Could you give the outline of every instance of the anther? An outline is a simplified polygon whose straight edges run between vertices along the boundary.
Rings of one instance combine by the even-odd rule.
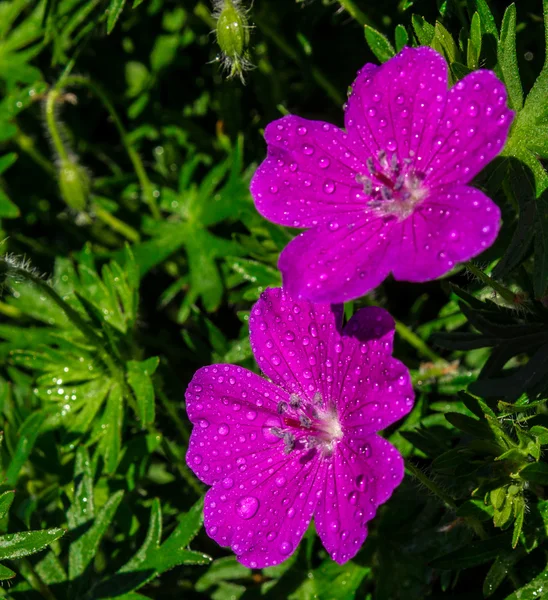
[[[383,200],[387,201],[392,200],[393,196],[392,191],[388,188],[386,186],[382,186],[380,190],[381,195]]]
[[[307,416],[303,414],[299,414],[299,421],[301,425],[302,426],[308,429],[310,429],[312,425],[312,423],[311,419]]]
[[[271,433],[275,436],[281,439],[285,437],[286,433],[279,428],[277,427],[271,427],[270,430]]]
[[[277,406],[277,413],[281,415],[282,414],[287,411],[289,407],[288,403],[284,401],[280,401]]]
[[[300,397],[299,396],[295,394],[291,394],[290,396],[290,400],[289,404],[292,408],[296,409],[301,407],[302,401]]]
[[[366,161],[366,165],[371,175],[375,175],[376,174],[376,170],[374,164],[373,158],[372,157],[368,157]]]
[[[295,447],[295,437],[290,433],[286,433],[284,436],[284,452],[285,454],[289,454]]]
[[[399,164],[397,155],[394,153],[391,158],[391,170],[395,173],[397,173],[399,170]]]
[[[394,191],[398,191],[403,187],[405,180],[403,176],[404,175],[399,175],[396,180],[395,184],[394,185]]]
[[[318,405],[318,406],[323,404],[323,402],[321,394],[318,392],[317,391],[314,395],[313,400],[314,404]]]

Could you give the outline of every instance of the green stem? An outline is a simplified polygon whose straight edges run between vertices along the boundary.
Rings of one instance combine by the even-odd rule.
[[[112,119],[115,126],[119,134],[123,145],[131,161],[140,184],[143,200],[147,203],[154,218],[161,219],[161,214],[157,206],[156,197],[157,191],[149,179],[140,156],[137,151],[133,148],[125,128],[119,116],[110,100],[101,87],[85,77],[77,75],[68,75],[61,80],[63,86],[85,86],[97,96],[104,106]]]
[[[40,593],[43,598],[47,600],[56,600],[56,597],[51,590],[35,570],[28,559],[24,558],[17,560],[21,573],[34,590]]]
[[[339,3],[343,9],[347,11],[361,26],[368,25],[372,25],[372,21],[358,8],[353,0],[339,0]]]
[[[507,302],[513,306],[515,303],[515,294],[486,274],[472,263],[470,262],[465,263],[465,267],[484,284],[490,287],[502,297]]]
[[[131,242],[138,243],[140,240],[140,235],[134,228],[122,221],[96,203],[92,204],[92,211],[98,219],[107,225],[113,230],[119,233]]]
[[[426,345],[426,343],[409,328],[405,324],[395,319],[395,325],[396,331],[400,337],[406,341],[417,350],[417,352],[433,362],[446,364],[445,360]]]
[[[56,101],[61,94],[59,90],[53,89],[48,94],[45,108],[46,122],[53,146],[59,157],[63,161],[70,161],[69,157],[61,136],[56,119],[55,110],[55,105]]]
[[[409,460],[405,460],[405,466],[408,472],[419,481],[436,496],[437,496],[446,507],[452,510],[457,510],[457,506],[454,500],[442,490],[411,462]]]

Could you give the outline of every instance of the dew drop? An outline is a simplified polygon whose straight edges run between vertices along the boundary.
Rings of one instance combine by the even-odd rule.
[[[286,483],[286,479],[282,474],[275,479],[275,483],[278,487],[283,488]]]
[[[320,168],[325,169],[330,166],[330,161],[327,157],[323,157],[319,160],[318,164]]]
[[[252,518],[257,512],[259,507],[259,503],[258,499],[253,496],[246,496],[238,500],[236,504],[236,511],[240,517],[247,520]]]
[[[351,505],[356,505],[358,500],[358,493],[354,491],[352,491],[348,496],[348,500]]]
[[[282,555],[288,555],[291,553],[292,549],[292,545],[288,542],[284,542],[280,545],[279,550]]]
[[[233,487],[234,483],[233,479],[229,477],[226,477],[226,478],[222,480],[222,485],[224,489],[230,489]]]
[[[336,188],[336,184],[331,180],[326,180],[323,185],[323,190],[326,194],[330,195],[334,193]]]
[[[298,135],[303,136],[307,134],[307,130],[306,127],[302,126],[297,129],[297,131]]]
[[[356,481],[356,485],[359,491],[364,491],[366,487],[366,477],[362,474],[361,474],[357,476]]]
[[[303,153],[308,156],[312,155],[314,152],[314,147],[311,146],[307,144],[306,144],[302,146]]]
[[[253,410],[249,410],[248,412],[247,410],[246,416],[247,420],[252,421],[256,419],[257,415],[257,411]]]
[[[203,460],[201,455],[198,454],[193,457],[193,463],[197,465],[199,465],[202,463],[202,459]]]
[[[281,358],[277,354],[273,354],[271,357],[271,361],[273,365],[278,366],[281,364]]]

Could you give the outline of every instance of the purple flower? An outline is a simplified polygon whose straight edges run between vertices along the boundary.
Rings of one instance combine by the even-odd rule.
[[[206,533],[221,545],[231,547],[241,563],[255,569],[280,563],[293,553],[314,515],[317,532],[333,560],[343,564],[358,552],[367,535],[367,522],[374,517],[378,506],[386,501],[404,477],[403,459],[395,448],[375,433],[395,422],[410,411],[414,397],[408,369],[392,356],[394,321],[384,309],[370,307],[359,310],[341,331],[342,312],[339,307],[292,300],[282,289],[268,289],[254,306],[249,319],[251,345],[258,364],[270,381],[238,366],[218,364],[198,370],[186,391],[187,412],[194,425],[186,461],[202,482],[213,486],[206,495],[204,508]]]
[[[440,277],[457,263],[477,255],[494,242],[499,229],[500,209],[479,190],[468,185],[474,176],[502,150],[514,115],[507,107],[505,87],[490,70],[473,71],[448,91],[446,61],[429,47],[407,48],[381,66],[365,64],[353,85],[345,111],[345,132],[331,124],[289,116],[269,124],[264,132],[269,154],[255,174],[250,188],[259,212],[269,220],[288,226],[310,229],[296,237],[281,254],[279,264],[285,289],[295,297],[320,302],[340,302],[361,296],[381,283],[391,272],[397,280],[420,282]]]

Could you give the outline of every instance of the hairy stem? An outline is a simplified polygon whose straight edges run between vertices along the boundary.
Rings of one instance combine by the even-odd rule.
[[[156,219],[160,219],[161,215],[157,205],[156,199],[157,191],[149,179],[140,156],[137,151],[133,147],[125,128],[119,116],[110,100],[101,87],[85,77],[77,75],[68,75],[60,81],[65,86],[84,86],[91,90],[100,100],[109,114],[120,136],[123,145],[132,163],[136,175],[139,181],[143,199],[148,205],[152,215]]]

